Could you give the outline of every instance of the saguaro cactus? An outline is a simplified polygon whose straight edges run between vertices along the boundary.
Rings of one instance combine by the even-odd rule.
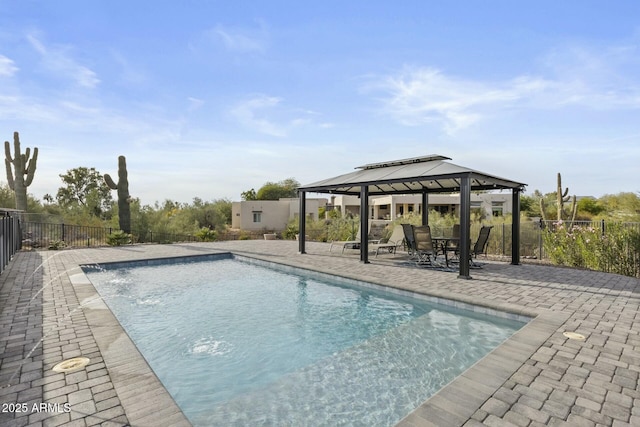
[[[575,194],[571,198],[568,194],[569,190],[568,186],[563,192],[562,188],[561,175],[559,172],[557,175],[556,207],[557,209],[557,220],[560,221],[569,218],[565,218],[566,216],[570,216],[570,221],[568,227],[570,228],[574,222],[577,211],[577,202]],[[543,220],[547,220],[545,213],[545,207],[544,200],[540,198],[540,204],[541,212]],[[572,212],[568,215],[566,215],[564,209],[564,204],[569,201],[570,199],[572,202],[570,211]]]
[[[107,186],[113,190],[117,190],[118,200],[119,226],[121,230],[127,233],[131,233],[130,195],[129,194],[127,173],[125,156],[118,156],[118,175],[119,179],[117,185],[112,179],[109,174],[105,174],[104,177]]]
[[[20,148],[19,133],[14,131],[14,157],[11,156],[9,141],[5,141],[5,159],[7,179],[9,187],[15,192],[16,209],[27,212],[27,187],[32,183],[36,167],[38,152],[38,147],[34,148],[32,158],[30,158],[30,148],[26,148],[25,153],[21,155]]]

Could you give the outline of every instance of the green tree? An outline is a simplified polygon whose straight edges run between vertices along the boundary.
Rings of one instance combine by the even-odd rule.
[[[615,220],[622,221],[630,221],[632,222],[640,220],[640,196],[631,192],[622,192],[611,195],[605,195],[598,199],[598,203],[604,207],[608,217]]]
[[[15,198],[14,193],[6,183],[2,183],[0,186],[0,207],[11,209],[13,209],[15,205]]]
[[[531,196],[524,195],[524,194],[520,196],[520,211],[530,217],[536,216],[540,216],[539,197],[537,197],[535,193]]]
[[[276,183],[270,182],[265,183],[258,191],[256,195],[256,200],[277,200],[281,198],[293,198],[297,197],[297,188],[301,185],[298,181],[292,178],[289,178]]]
[[[194,223],[200,228],[204,228],[220,230],[224,230],[227,225],[231,223],[231,201],[227,199],[221,199],[210,202],[205,202],[199,198],[194,198],[193,204],[188,206],[184,210],[184,214],[189,217],[189,222]]]
[[[0,185],[0,207],[3,208],[13,209],[15,201],[15,196],[13,191],[5,182]],[[43,207],[39,200],[38,200],[31,194],[27,192],[27,210],[25,210],[31,214],[49,213],[47,212],[55,209],[55,207]],[[37,216],[33,216],[34,218]]]
[[[585,197],[578,200],[578,216],[580,219],[585,218],[589,219],[600,214],[605,211],[605,207],[597,200],[593,198],[589,197]]]
[[[79,167],[67,171],[67,173],[59,175],[65,185],[59,188],[56,197],[57,202],[61,207],[69,209],[78,208],[82,211],[91,215],[101,218],[105,218],[111,209],[113,202],[110,189],[105,183],[102,175],[94,168]]]
[[[242,192],[241,195],[242,200],[247,201],[256,200],[257,198],[256,192],[255,189],[252,188],[252,189]]]

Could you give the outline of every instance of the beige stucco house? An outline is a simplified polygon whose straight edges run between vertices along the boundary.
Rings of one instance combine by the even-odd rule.
[[[267,230],[272,231],[281,231],[285,229],[289,220],[297,217],[299,213],[299,198],[283,198],[278,200],[261,200],[234,202],[232,204],[232,228],[253,231]],[[321,207],[326,207],[328,200],[323,198],[306,199],[306,210],[308,218],[318,219],[318,212]]]
[[[285,198],[278,200],[264,200],[232,202],[232,228],[253,231],[267,230],[280,231],[284,230],[289,220],[296,217],[299,213],[299,198]],[[389,195],[370,197],[370,219],[391,221],[409,213],[419,214],[422,210],[421,195]],[[512,212],[512,199],[510,194],[492,193],[471,194],[471,209],[476,210],[486,217],[493,216],[500,216]],[[318,212],[320,208],[337,209],[344,214],[349,213],[355,216],[359,215],[360,199],[355,196],[332,196],[330,200],[322,198],[312,199],[306,199],[306,211],[309,218],[318,219]],[[429,208],[442,213],[457,213],[460,208],[460,199],[459,194],[430,194],[428,202]]]
[[[369,207],[370,211],[369,218],[379,220],[393,220],[409,213],[422,213],[421,195],[389,195],[370,197]],[[500,216],[512,212],[512,199],[510,194],[492,193],[471,194],[471,211],[476,210],[485,217]],[[445,214],[450,213],[455,214],[459,212],[460,206],[460,194],[430,194],[428,201],[429,209]],[[355,196],[334,196],[331,205],[342,212],[354,215],[359,215],[360,199]]]

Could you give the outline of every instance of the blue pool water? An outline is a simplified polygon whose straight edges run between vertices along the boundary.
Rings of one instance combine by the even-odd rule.
[[[393,425],[439,389],[519,329],[523,323],[432,304],[422,300],[405,298],[372,289],[336,284],[312,274],[294,274],[234,259],[214,260],[86,271],[88,276],[145,358],[193,425]]]

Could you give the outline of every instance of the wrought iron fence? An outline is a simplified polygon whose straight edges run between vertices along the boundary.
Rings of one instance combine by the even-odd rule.
[[[559,225],[558,221],[522,221],[520,227],[520,255],[524,257],[531,258],[541,259],[545,260],[549,258],[544,248],[543,235],[543,229],[555,229]],[[508,223],[494,225],[491,231],[487,247],[487,253],[493,255],[502,255],[507,256],[511,254],[511,246],[512,224]],[[602,220],[596,221],[574,221],[572,226],[577,227],[589,227],[599,230],[602,235],[606,235],[609,228],[614,224],[640,232],[640,222],[627,222],[621,223]],[[450,236],[453,228],[441,228],[433,227],[432,231],[434,235],[439,235]],[[478,235],[482,224],[475,223],[471,225],[470,234],[474,240]]]
[[[0,274],[8,264],[14,255],[21,247],[21,238],[19,221],[17,217],[9,216],[2,216],[0,219]]]
[[[32,248],[87,247],[104,246],[109,244],[108,236],[117,230],[112,228],[82,226],[59,223],[24,222],[19,223],[17,217],[1,217],[0,254],[2,268],[7,264],[15,252],[21,248]],[[553,230],[559,226],[558,221],[523,221],[520,226],[520,255],[527,258],[533,258],[545,260],[550,259],[544,248],[543,230],[548,229]],[[487,246],[487,254],[507,256],[511,255],[511,240],[512,224],[495,224],[492,229]],[[200,241],[195,235],[185,234],[132,231],[132,243],[171,243]],[[216,235],[217,240],[262,239],[265,230],[250,232],[221,232]],[[605,235],[614,223],[602,221],[574,221],[573,227],[590,227]],[[631,223],[615,223],[617,227],[621,226],[635,230],[640,233],[640,222]],[[433,234],[448,236],[452,231],[450,227],[441,229],[433,227]],[[472,224],[470,233],[473,241],[478,235],[482,224]]]
[[[109,244],[109,236],[117,230],[109,227],[103,227],[83,226],[60,223],[49,223],[27,222],[22,226],[23,248],[71,247],[85,247],[104,246]],[[131,243],[161,243],[190,242],[197,241],[196,237],[188,234],[139,232],[133,231]]]
[[[59,223],[24,222],[22,226],[22,247],[35,249],[40,248],[85,247],[105,246],[109,244],[109,236],[117,230],[109,227],[101,227],[83,226]],[[149,231],[139,231],[133,230],[131,234],[132,238],[130,243],[164,243],[195,242],[200,240],[192,234],[166,233]],[[258,232],[244,232],[240,233],[222,232],[217,234],[217,240],[262,239],[264,231]]]

